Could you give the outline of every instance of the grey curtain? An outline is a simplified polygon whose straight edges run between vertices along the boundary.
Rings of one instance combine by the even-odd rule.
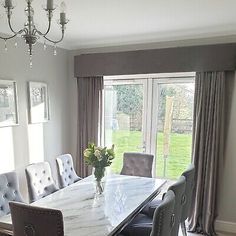
[[[193,133],[193,155],[192,155],[196,170],[196,181],[191,210],[190,225],[190,231],[203,233],[203,234],[211,236],[215,235],[214,222],[216,215],[217,178],[218,174],[219,164],[223,158],[224,134],[224,112],[225,106],[224,102],[225,94],[225,72],[203,72],[196,74],[195,91],[194,116]]]
[[[77,150],[76,167],[77,171],[81,177],[85,177],[91,174],[91,170],[85,165],[83,156],[83,152],[87,147],[89,143],[94,143],[99,146],[102,134],[101,130],[102,128],[102,113],[103,107],[102,109],[103,87],[103,77],[87,77],[85,78],[77,78],[78,94],[78,123],[77,146]]]

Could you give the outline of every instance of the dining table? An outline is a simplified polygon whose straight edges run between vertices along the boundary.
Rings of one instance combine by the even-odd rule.
[[[159,194],[162,187],[167,180],[161,179],[113,174],[109,174],[106,178],[103,194],[96,194],[96,187],[94,177],[92,176],[87,177],[69,186],[59,190],[31,204],[33,206],[55,209],[57,209],[61,211],[63,215],[64,229],[64,236],[110,236],[117,235],[146,205],[149,202]],[[13,228],[10,214],[0,218],[0,232],[8,233],[8,235],[12,235]]]

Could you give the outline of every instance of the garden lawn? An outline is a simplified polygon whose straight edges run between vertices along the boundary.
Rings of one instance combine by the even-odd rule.
[[[170,152],[169,156],[167,160],[167,167],[166,178],[170,179],[174,179],[178,178],[191,162],[191,150],[192,134],[182,134],[172,133],[170,137]],[[116,156],[112,164],[112,170],[116,173],[120,173],[123,163],[123,152],[142,152],[142,149],[138,148],[142,145],[142,135],[141,131],[136,131],[118,130],[116,131],[112,131],[112,143],[115,144],[115,152]],[[156,173],[158,177],[164,177],[163,173],[164,169],[163,150],[163,133],[157,133],[158,140],[157,145],[157,149],[158,157],[157,155]]]

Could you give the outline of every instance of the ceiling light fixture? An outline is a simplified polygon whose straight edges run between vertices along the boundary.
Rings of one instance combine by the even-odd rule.
[[[7,18],[9,27],[13,34],[12,36],[6,37],[1,37],[0,35],[0,39],[1,39],[5,41],[5,49],[7,52],[7,40],[13,39],[19,35],[24,39],[29,48],[28,53],[29,51],[30,63],[30,67],[32,67],[32,61],[33,47],[36,43],[40,37],[43,37],[45,41],[44,44],[44,49],[46,49],[46,41],[47,41],[54,44],[54,55],[56,55],[56,45],[62,41],[64,37],[65,30],[65,26],[69,21],[66,17],[66,6],[65,1],[61,2],[61,7],[60,18],[57,23],[61,25],[61,27],[62,35],[60,39],[56,41],[55,41],[51,39],[47,36],[51,29],[51,25],[52,21],[53,13],[56,8],[54,4],[53,0],[47,0],[47,1],[46,5],[42,8],[47,12],[48,22],[48,27],[45,33],[43,33],[36,28],[34,21],[34,10],[32,6],[32,1],[34,0],[26,0],[27,5],[24,11],[27,17],[27,20],[25,24],[24,23],[24,28],[18,31],[15,31],[12,26],[11,21],[12,12],[15,7],[12,0],[3,0],[3,6],[6,10]],[[17,46],[17,40],[14,45]]]

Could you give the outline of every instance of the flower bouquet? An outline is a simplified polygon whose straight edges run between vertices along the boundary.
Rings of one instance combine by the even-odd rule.
[[[96,190],[99,195],[103,192],[104,188],[102,185],[102,180],[105,175],[106,167],[110,166],[112,163],[112,161],[115,157],[114,149],[114,145],[109,149],[106,147],[98,147],[93,144],[89,143],[88,148],[84,150],[84,155],[85,163],[93,167],[93,172],[96,182]]]

